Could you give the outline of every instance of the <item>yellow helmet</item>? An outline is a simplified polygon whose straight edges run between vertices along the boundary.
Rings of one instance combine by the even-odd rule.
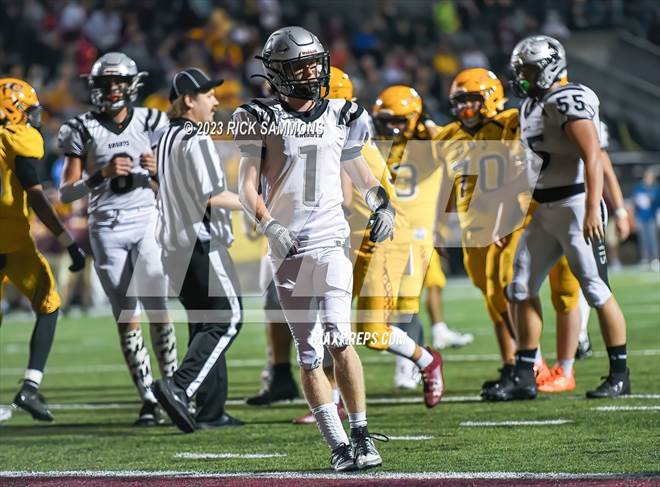
[[[462,95],[471,94],[477,94],[481,96],[482,100],[481,107],[479,111],[482,116],[486,118],[491,118],[504,109],[504,105],[506,101],[502,84],[493,72],[483,68],[471,68],[460,71],[453,81],[451,86],[449,95],[450,101],[454,104],[456,99]]]
[[[411,87],[403,85],[394,85],[385,89],[378,97],[372,109],[376,130],[381,135],[409,139],[413,137],[418,124],[420,122],[423,111],[423,105],[421,96]]]
[[[351,80],[347,73],[337,67],[331,66],[330,69],[330,81],[328,98],[335,99],[344,99],[348,101],[354,101],[353,92],[353,85]]]
[[[0,124],[28,124],[35,127],[39,127],[40,123],[40,116],[41,108],[35,90],[25,81],[15,78],[0,78]]]

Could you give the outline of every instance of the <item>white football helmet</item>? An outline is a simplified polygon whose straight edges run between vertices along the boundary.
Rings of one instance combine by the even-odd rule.
[[[510,66],[515,77],[512,83],[512,88],[518,96],[529,97],[536,97],[543,94],[554,83],[566,75],[566,58],[565,51],[561,43],[552,37],[541,35],[526,37],[516,45],[511,55]]]

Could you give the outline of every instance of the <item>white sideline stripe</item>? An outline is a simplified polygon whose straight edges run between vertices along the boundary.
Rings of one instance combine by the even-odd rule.
[[[55,403],[49,405],[49,408],[55,410],[87,410],[134,409],[140,404],[134,403],[104,403],[100,404],[78,403]],[[422,397],[374,397],[366,399],[368,404],[414,404],[423,402]],[[481,396],[476,395],[471,396],[443,396],[442,403],[461,402],[482,402]],[[634,394],[626,396],[622,396],[617,400],[630,399],[660,399],[660,394]],[[226,404],[232,406],[237,406],[246,405],[243,399],[229,399]],[[289,404],[306,406],[305,400],[301,399],[297,399],[280,404],[286,405]],[[557,397],[553,399],[567,400],[582,399],[573,397]],[[23,412],[19,410],[16,412]]]
[[[118,363],[116,364],[96,364],[88,365],[56,366],[48,367],[46,375],[54,374],[77,373],[105,373],[121,371],[122,372],[126,370],[126,365]],[[500,356],[496,354],[449,354],[443,356],[443,362],[473,362],[496,361],[500,361]],[[227,360],[227,367],[263,367],[264,363],[263,358],[257,359],[231,359]],[[362,358],[362,364],[392,363],[394,359],[391,354],[378,354],[373,356]],[[628,356],[660,356],[660,349],[644,349],[642,350],[632,350],[628,351]],[[3,368],[0,372],[0,376],[7,376],[22,375],[26,369],[23,368]],[[600,351],[595,351],[593,356],[599,358],[603,358],[607,356],[606,352]],[[549,354],[544,357],[549,360],[556,358],[555,354]]]
[[[389,436],[390,441],[391,440],[398,441],[422,441],[434,439],[436,437],[429,435],[412,435],[408,436]]]
[[[465,427],[478,427],[501,426],[533,426],[560,425],[574,422],[572,420],[562,419],[558,419],[554,420],[538,420],[516,421],[468,421],[462,422],[458,425]]]
[[[192,471],[150,471],[128,470],[117,471],[97,470],[75,470],[71,471],[0,471],[0,477],[13,478],[104,477],[108,478],[139,477],[153,478],[158,477],[225,478],[250,477],[254,478],[273,479],[294,478],[328,480],[345,479],[365,479],[365,474],[297,472],[293,471],[275,472],[241,472],[223,473]],[[599,479],[660,479],[660,475],[652,474],[577,473],[553,472],[535,473],[531,472],[494,472],[375,472],[368,475],[369,479],[397,480],[406,479],[474,479],[506,480],[510,479],[521,480],[576,480]]]
[[[246,459],[257,459],[281,457],[286,457],[288,454],[272,453],[274,454],[256,453],[251,454],[229,453],[204,453],[184,452],[174,454],[174,458],[187,459],[231,459],[235,458]]]
[[[600,411],[660,411],[660,406],[603,406],[591,408],[591,410]]]

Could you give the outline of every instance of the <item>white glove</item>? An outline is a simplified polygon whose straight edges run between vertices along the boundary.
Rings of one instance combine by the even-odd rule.
[[[272,252],[275,256],[282,259],[294,255],[298,252],[298,242],[291,232],[278,222],[277,220],[273,219],[266,226],[264,230],[264,234],[267,238]]]
[[[370,217],[368,226],[371,228],[370,235],[370,240],[376,243],[384,241],[388,238],[393,239],[394,219],[394,212],[388,207],[383,207],[376,210]]]

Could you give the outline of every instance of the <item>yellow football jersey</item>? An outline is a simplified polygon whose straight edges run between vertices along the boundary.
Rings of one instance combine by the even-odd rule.
[[[465,234],[482,232],[493,226],[495,218],[493,208],[470,208],[478,184],[482,194],[487,194],[490,188],[501,188],[503,183],[517,175],[512,173],[510,161],[512,144],[504,141],[514,141],[519,139],[518,109],[510,109],[500,113],[472,132],[457,121],[442,127],[434,137],[434,152],[438,160],[444,161],[443,168],[447,184],[452,186],[449,205],[455,207],[461,228]]]
[[[15,173],[15,158],[19,156],[40,159],[44,158],[44,142],[40,133],[34,128],[23,125],[0,126],[0,230],[0,253],[8,253],[18,250],[29,236],[29,216],[26,193],[20,183]]]
[[[416,240],[432,240],[435,223],[435,214],[436,204],[442,181],[442,167],[433,155],[431,140],[438,129],[431,121],[418,126],[415,139],[392,145],[387,163],[394,177],[394,184],[399,204],[408,217],[408,221],[414,232]],[[425,235],[418,235],[421,231]]]

